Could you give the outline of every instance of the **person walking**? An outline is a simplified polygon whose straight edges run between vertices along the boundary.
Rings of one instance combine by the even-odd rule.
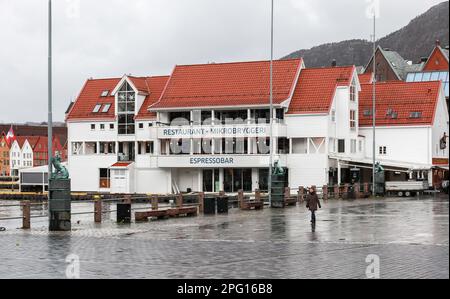
[[[320,201],[316,192],[316,188],[317,187],[313,186],[309,189],[309,192],[306,199],[306,206],[311,212],[311,223],[315,224],[316,222],[316,217],[315,212],[319,209],[317,208],[322,208],[321,205]]]

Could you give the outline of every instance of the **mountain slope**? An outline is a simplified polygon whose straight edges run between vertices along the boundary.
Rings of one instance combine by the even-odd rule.
[[[415,18],[405,27],[380,39],[378,42],[383,48],[390,48],[396,51],[407,60],[411,60],[417,62],[424,56],[428,57],[434,47],[436,40],[440,40],[443,46],[449,45],[449,1],[434,6],[425,13]],[[338,65],[350,65],[352,64],[365,66],[372,54],[372,43],[366,40],[358,39],[325,44],[306,50],[299,50],[283,58],[283,59],[303,57],[308,67],[315,67],[328,66],[334,58],[337,60]]]

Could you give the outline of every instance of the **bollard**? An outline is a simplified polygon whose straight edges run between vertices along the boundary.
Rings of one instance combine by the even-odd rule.
[[[94,195],[94,222],[97,223],[101,223],[102,221],[102,200],[100,196],[96,195],[95,197]]]
[[[125,195],[124,198],[123,203],[127,204],[131,204],[132,202],[131,195]]]
[[[176,197],[176,205],[179,209],[180,208],[183,206],[183,196],[182,194],[178,194]]]
[[[358,199],[361,198],[360,185],[359,183],[355,183],[354,186],[355,197]]]
[[[290,191],[290,187],[286,187],[285,189],[284,196],[286,201],[289,197],[290,199],[291,194],[290,193],[291,189]]]
[[[305,188],[302,186],[300,186],[298,192],[298,201],[299,203],[303,203],[304,202]]]
[[[205,193],[203,192],[201,192],[198,194],[199,198],[199,213],[204,213],[204,203]]]
[[[151,204],[152,210],[156,211],[157,209],[158,211],[159,205],[158,197],[156,196],[152,196],[151,199]]]
[[[339,199],[340,195],[340,189],[339,185],[335,185],[334,188],[334,195],[335,199]]]
[[[31,227],[31,214],[30,201],[22,201],[21,206],[22,204],[23,216],[23,222],[22,229],[30,229]]]
[[[238,204],[240,209],[243,209],[244,207],[244,194],[243,190],[239,190],[238,193]]]
[[[366,196],[364,197],[369,196],[370,191],[369,188],[369,183],[364,183],[364,196]]]
[[[255,201],[260,202],[262,201],[261,192],[258,188],[256,191],[255,189]]]
[[[326,185],[324,185],[322,190],[323,192],[323,200],[326,201],[328,200],[328,186]]]

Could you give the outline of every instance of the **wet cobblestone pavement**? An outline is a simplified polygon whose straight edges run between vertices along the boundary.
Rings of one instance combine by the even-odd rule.
[[[0,278],[66,278],[66,256],[73,254],[80,256],[80,278],[366,278],[366,256],[375,254],[380,257],[380,278],[449,278],[449,198],[441,198],[405,199],[394,198],[388,199],[348,201],[329,200],[318,213],[318,221],[314,232],[309,222],[309,214],[303,205],[282,210],[268,209],[261,211],[239,211],[233,208],[228,215],[204,216],[193,218],[181,218],[137,224],[123,225],[114,224],[115,213],[105,214],[106,220],[100,225],[93,224],[93,215],[73,216],[73,231],[69,233],[48,233],[45,218],[32,219],[32,231],[17,230],[21,223],[15,221],[0,222],[0,226],[6,226],[7,230],[0,233],[0,250],[2,254],[0,265]],[[21,215],[19,210],[1,208],[2,201],[0,207],[0,218]],[[92,204],[73,203],[73,211],[92,211]],[[46,215],[46,206],[33,208],[33,215]]]

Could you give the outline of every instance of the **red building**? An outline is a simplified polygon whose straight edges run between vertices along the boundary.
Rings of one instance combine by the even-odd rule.
[[[447,49],[443,49],[441,46],[439,41],[436,41],[436,46],[427,61],[423,69],[423,71],[448,71],[449,69],[449,50]]]
[[[33,150],[33,166],[35,167],[40,166],[47,165],[48,159],[48,138],[45,136],[41,136],[32,144]],[[53,153],[54,157],[57,153],[63,161],[67,161],[67,151],[61,143],[58,137],[53,137]]]

